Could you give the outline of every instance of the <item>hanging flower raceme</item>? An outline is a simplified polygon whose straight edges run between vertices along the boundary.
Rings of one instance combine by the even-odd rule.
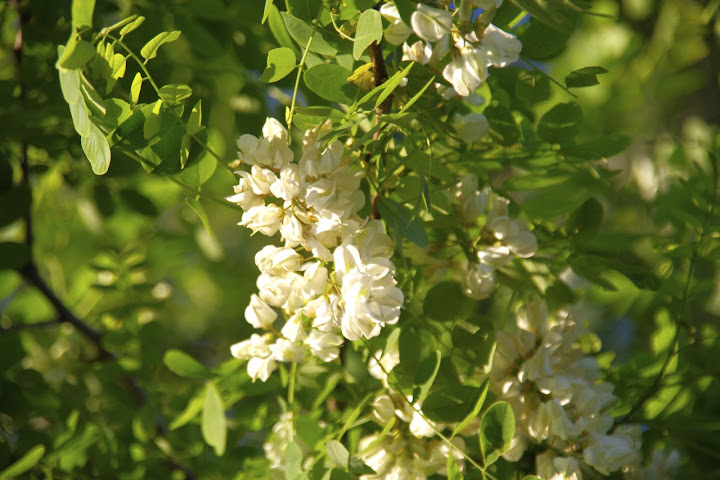
[[[497,196],[488,212],[488,207],[490,193],[489,189],[479,190],[477,178],[473,175],[465,175],[455,187],[454,197],[457,202],[457,209],[460,220],[465,226],[472,228],[476,226],[479,218],[485,216],[485,225],[478,239],[491,239],[495,241],[490,244],[482,245],[475,243],[475,253],[479,261],[468,266],[464,279],[463,286],[466,295],[475,299],[486,299],[494,290],[497,285],[495,271],[507,264],[515,258],[530,258],[537,252],[538,245],[536,236],[530,231],[528,222],[521,219],[511,219],[509,215],[509,200]]]
[[[439,3],[436,8],[423,3],[418,3],[415,11],[411,14],[409,28],[402,20],[396,6],[392,3],[386,3],[380,8],[380,12],[389,23],[384,33],[385,40],[392,45],[402,45],[403,53],[402,60],[408,60],[423,64],[428,64],[442,72],[443,78],[452,86],[451,91],[442,93],[445,98],[450,98],[456,95],[463,97],[473,96],[478,87],[484,83],[488,76],[488,67],[503,68],[518,60],[522,45],[515,35],[506,32],[491,24],[483,24],[484,18],[480,16],[473,20],[474,8],[486,9],[499,7],[503,0],[464,0],[458,12],[452,12]],[[406,43],[412,33],[421,39],[411,44]]]
[[[337,140],[327,144],[318,140],[332,129],[329,120],[305,133],[301,157],[295,163],[295,156],[287,144],[288,131],[276,120],[268,119],[263,128],[263,138],[243,134],[238,143],[240,160],[251,167],[249,171],[241,171],[235,194],[226,199],[241,206],[244,212],[239,224],[270,237],[279,231],[283,246],[267,245],[255,255],[255,262],[261,272],[257,280],[258,293],[252,295],[244,317],[255,328],[266,332],[234,345],[231,350],[235,357],[248,360],[248,372],[253,379],[266,380],[277,367],[277,362],[303,362],[308,354],[325,362],[337,359],[343,341],[377,336],[383,326],[397,323],[403,302],[403,292],[396,286],[394,265],[391,261],[393,246],[380,221],[360,218],[357,213],[366,201],[360,187],[362,173],[353,169],[341,143]],[[284,324],[279,320],[278,309],[282,314]]]
[[[604,475],[639,463],[641,442],[639,425],[625,425],[613,427],[614,421],[610,411],[616,401],[612,384],[600,381],[601,371],[594,357],[584,355],[577,342],[582,333],[568,314],[560,313],[552,320],[545,304],[539,301],[531,301],[517,317],[517,330],[511,332],[498,332],[496,349],[492,362],[490,381],[491,390],[512,406],[516,421],[516,430],[511,449],[503,455],[507,461],[518,461],[531,443],[546,448],[545,452],[537,456],[537,471],[540,478],[561,479],[582,479],[581,469],[589,466]]]

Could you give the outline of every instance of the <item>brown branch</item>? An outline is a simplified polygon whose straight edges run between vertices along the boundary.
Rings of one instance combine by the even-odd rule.
[[[369,47],[372,64],[373,80],[376,87],[384,83],[388,78],[387,70],[381,48],[379,44],[374,41]],[[376,111],[379,114],[388,114],[391,110],[391,99],[392,95],[389,95],[383,102]]]

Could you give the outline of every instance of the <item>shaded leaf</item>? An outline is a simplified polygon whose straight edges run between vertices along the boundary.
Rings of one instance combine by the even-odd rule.
[[[504,453],[509,449],[513,437],[515,433],[515,418],[511,406],[506,402],[497,402],[490,407],[482,417],[479,433],[480,446],[483,453],[485,465],[487,466],[493,463]]]
[[[166,102],[170,104],[178,103],[183,100],[190,97],[192,94],[192,90],[189,86],[181,84],[169,84],[161,87],[158,94],[161,99]]]
[[[359,90],[352,84],[347,81],[351,72],[336,64],[320,64],[309,69],[303,76],[306,86],[312,91],[324,99],[350,105],[354,102],[356,95]]]
[[[26,244],[12,242],[0,242],[0,270],[11,269],[18,270],[25,266],[30,260],[30,251]]]
[[[605,68],[598,66],[586,67],[575,70],[568,75],[565,79],[566,86],[569,88],[578,88],[591,86],[599,84],[597,77],[596,75],[608,73]]]
[[[445,423],[452,423],[461,421],[472,411],[483,391],[476,387],[461,385],[452,385],[437,391],[430,393],[423,403],[422,407],[422,411],[428,419],[436,422]]]
[[[205,366],[189,355],[179,350],[173,349],[166,351],[163,357],[163,362],[169,370],[178,375],[186,378],[197,379],[204,379],[211,378],[211,375]]]
[[[202,204],[198,199],[194,198],[187,197],[185,200],[186,202],[192,209],[197,215],[200,219],[205,229],[211,238],[213,237],[212,231],[210,225],[207,215],[204,208]]]
[[[227,423],[222,399],[213,383],[207,383],[206,388],[205,402],[203,408],[201,429],[203,437],[207,444],[213,447],[216,455],[223,456],[226,447],[227,427]]]
[[[537,131],[539,136],[545,140],[552,143],[561,143],[572,139],[579,131],[582,118],[582,109],[577,103],[572,102],[558,104],[542,116],[538,124]]]
[[[287,31],[292,38],[303,50],[312,36],[312,42],[310,46],[310,51],[323,55],[332,57],[337,54],[337,50],[325,41],[321,33],[318,31],[313,32],[313,28],[303,21],[285,12],[281,12],[281,16],[286,27]]]

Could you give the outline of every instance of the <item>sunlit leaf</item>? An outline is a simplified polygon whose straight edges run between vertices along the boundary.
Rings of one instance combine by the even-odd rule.
[[[226,446],[227,430],[227,423],[222,399],[213,383],[207,383],[206,389],[205,399],[202,416],[201,430],[203,437],[207,444],[213,447],[216,455],[221,456],[224,454]]]
[[[169,32],[161,32],[143,46],[140,53],[141,53],[142,57],[148,60],[156,57],[158,49],[163,45],[177,40],[180,37],[181,31],[171,31]]]

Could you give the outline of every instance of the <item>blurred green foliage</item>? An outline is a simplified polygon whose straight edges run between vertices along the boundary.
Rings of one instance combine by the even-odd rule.
[[[188,85],[193,93],[181,117],[190,124],[193,106],[202,114],[203,138],[222,162],[201,150],[194,150],[196,171],[186,170],[172,178],[148,174],[131,150],[114,149],[106,176],[96,177],[86,160],[58,80],[57,45],[65,45],[73,33],[71,1],[13,0],[0,5],[0,218],[0,469],[26,467],[30,478],[256,478],[264,476],[262,441],[281,408],[277,395],[287,377],[252,384],[239,361],[229,359],[229,345],[251,333],[242,315],[257,274],[253,256],[263,243],[235,225],[241,212],[222,202],[235,180],[227,166],[235,156],[235,139],[242,133],[257,134],[266,116],[282,117],[292,98],[293,74],[269,85],[260,82],[270,51],[280,46],[297,50],[292,38],[271,31],[283,17],[276,9],[262,26],[264,2],[98,0],[91,20],[96,31],[135,14],[147,19],[123,41],[136,53],[159,32],[182,31],[182,36],[160,48],[147,67],[158,85]],[[595,9],[619,20],[582,14],[519,25],[527,65],[494,72],[489,82],[493,101],[484,110],[503,148],[482,152],[449,152],[458,167],[469,169],[520,204],[546,248],[547,262],[523,263],[507,271],[495,301],[465,303],[449,281],[431,288],[420,278],[405,279],[429,298],[458,295],[457,315],[496,318],[516,289],[539,285],[551,306],[560,307],[581,297],[556,279],[569,265],[574,270],[594,328],[618,358],[606,353],[602,362],[624,402],[616,411],[621,420],[647,425],[646,447],[680,448],[689,477],[719,478],[720,371],[718,265],[720,256],[717,159],[708,153],[719,149],[720,54],[718,2],[627,0],[593,2]],[[345,371],[299,372],[299,404],[315,406],[309,417],[318,421],[318,406],[328,398],[358,406],[357,411],[335,412],[325,421],[353,424],[365,405],[353,389],[370,384],[357,347],[345,351]],[[405,203],[417,199],[425,178],[423,151],[417,152],[416,174],[404,177],[379,208],[402,244],[408,253],[453,229],[446,224],[419,231]],[[309,65],[295,120],[301,125],[339,112],[301,108],[357,94],[355,87],[324,95],[317,65]],[[39,277],[72,312],[101,335],[94,341],[67,322],[27,271],[17,271],[31,258]],[[441,326],[449,313],[429,303],[404,315],[404,337],[425,338],[414,330],[421,315]],[[125,74],[112,87],[127,98],[135,96],[133,78],[142,71],[128,60]],[[314,423],[297,428],[311,445],[326,432]],[[342,80],[357,67],[348,51],[333,75]],[[432,338],[415,353],[417,366],[437,353]],[[144,82],[136,101],[152,105],[158,97]],[[437,169],[431,182],[448,182],[456,172]],[[167,103],[179,103],[185,91],[165,91]],[[428,79],[419,74],[409,80],[419,90]],[[451,344],[460,344],[465,334],[454,327]],[[336,47],[314,43],[317,55]],[[27,249],[27,219],[32,225],[32,242]],[[493,332],[474,333],[491,344]],[[487,361],[488,352],[478,351],[476,362]],[[537,2],[513,2],[529,10]]]

